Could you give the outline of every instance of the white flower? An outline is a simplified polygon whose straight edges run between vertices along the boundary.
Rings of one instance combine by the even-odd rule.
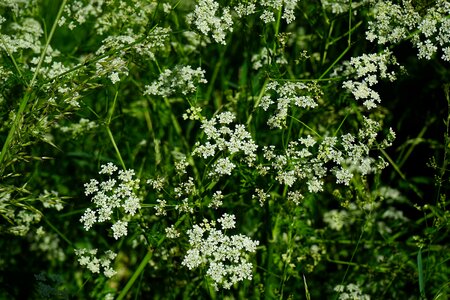
[[[113,235],[116,240],[123,236],[126,236],[127,234],[127,227],[128,223],[124,221],[118,221],[114,224],[113,224],[111,228],[113,232]]]
[[[131,197],[127,198],[123,204],[124,211],[129,214],[131,215],[135,215],[137,210],[139,210],[141,207],[140,203],[140,199],[134,196],[129,196]]]
[[[214,224],[206,221],[201,226],[195,225],[187,233],[189,237],[189,243],[191,247],[187,252],[181,264],[191,269],[193,269],[202,265],[206,265],[207,269],[206,273],[213,281],[213,286],[217,289],[221,287],[228,289],[234,284],[245,279],[252,279],[252,264],[246,260],[246,252],[255,252],[259,241],[254,241],[243,235],[234,235],[230,236],[224,235],[221,231],[214,228]],[[234,216],[225,214],[219,220],[223,227],[234,226]]]
[[[213,200],[209,203],[208,207],[216,208],[220,207],[223,203],[223,201],[222,201],[224,197],[222,194],[222,191],[217,191],[213,194],[212,199]]]
[[[116,72],[112,72],[109,76],[109,78],[113,84],[115,84],[120,81],[119,74]]]
[[[86,231],[88,231],[93,225],[97,221],[95,211],[94,211],[89,208],[88,207],[80,220],[83,224]]]
[[[236,216],[225,213],[224,213],[221,218],[220,217],[217,221],[222,224],[222,229],[226,230],[227,229],[231,229],[235,227],[235,217]]]
[[[188,65],[186,66],[177,66],[172,70],[167,69],[162,72],[157,80],[148,85],[145,85],[144,95],[158,95],[164,97],[168,97],[178,92],[185,95],[195,92],[198,84],[203,83],[207,83],[207,81],[204,77],[205,71],[200,68],[194,69]]]
[[[167,238],[171,238],[172,239],[177,238],[181,235],[180,234],[177,230],[174,225],[170,225],[172,226],[166,228],[165,230]]]
[[[232,170],[234,169],[236,165],[230,161],[229,157],[224,157],[226,158],[220,158],[214,163],[213,168],[214,170],[209,173],[210,176],[219,175],[219,176],[224,175],[231,175]]]
[[[113,164],[114,163],[109,162],[106,164],[101,166],[101,171],[100,169],[99,174],[104,174],[111,175],[116,171],[118,170],[118,167]]]
[[[212,0],[199,0],[192,14],[188,15],[187,22],[195,25],[200,32],[206,36],[211,34],[213,39],[218,43],[225,44],[226,31],[231,32],[233,31],[233,21],[228,7],[222,10],[222,14],[220,17],[220,6],[216,1]]]
[[[85,266],[93,273],[99,273],[102,267],[103,268],[103,272],[105,276],[109,278],[113,276],[117,273],[111,266],[112,261],[114,260],[117,254],[108,249],[101,258],[96,258],[97,253],[97,249],[87,249],[81,248],[83,249],[75,249],[75,253],[78,258],[78,261],[81,266]]]

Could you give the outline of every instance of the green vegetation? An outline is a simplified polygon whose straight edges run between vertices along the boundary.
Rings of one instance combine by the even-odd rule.
[[[223,0],[173,1],[126,0],[4,0],[0,6],[0,299],[437,299],[447,299],[450,288],[449,190],[450,54],[450,5],[449,1],[299,0]]]

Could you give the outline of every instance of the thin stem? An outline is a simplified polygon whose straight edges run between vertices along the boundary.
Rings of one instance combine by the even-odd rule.
[[[136,280],[143,271],[146,266],[151,259],[153,255],[153,251],[150,249],[146,254],[142,260],[138,267],[133,274],[117,298],[117,300],[122,300],[127,294],[130,289],[134,284]],[[162,243],[165,238],[165,235],[164,237],[159,240],[161,241],[158,241],[158,245],[162,244]]]
[[[8,55],[11,59],[11,60],[17,71],[20,77],[22,78],[22,74],[20,69],[14,57],[8,48],[4,40],[3,35],[0,34],[0,38],[4,48]]]
[[[122,300],[127,294],[130,289],[134,284],[137,279],[141,274],[148,263],[151,259],[153,255],[153,251],[150,248],[135,271],[117,298],[117,300]],[[164,234],[158,241],[156,245],[156,247],[158,247],[165,241],[166,237]],[[176,222],[175,227],[176,227],[184,221],[186,217],[186,215],[184,215]]]
[[[121,155],[120,151],[118,148],[111,130],[109,126],[111,122],[114,112],[117,100],[118,94],[118,90],[117,90],[114,97],[113,104],[111,108],[110,113],[106,122],[106,129],[109,137],[114,148],[116,152],[116,154],[120,162],[123,169],[126,170],[126,167]]]
[[[114,137],[109,127],[106,127],[106,128],[108,135],[109,136],[117,155],[123,169],[126,170],[126,167],[119,150],[114,138]]]

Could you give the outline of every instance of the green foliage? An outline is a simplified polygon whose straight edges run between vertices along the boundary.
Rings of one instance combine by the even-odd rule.
[[[16,299],[328,299],[446,299],[449,291],[448,245],[450,213],[448,209],[450,96],[450,6],[447,1],[295,1],[226,1],[216,0],[180,1],[77,1],[8,1],[0,3],[0,132],[0,298]]]

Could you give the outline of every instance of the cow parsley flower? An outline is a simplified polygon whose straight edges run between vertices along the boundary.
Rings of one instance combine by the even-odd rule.
[[[217,290],[221,287],[228,289],[234,284],[245,279],[252,280],[252,264],[247,261],[247,253],[255,252],[259,242],[251,240],[250,238],[241,234],[228,236],[223,233],[222,230],[215,228],[215,223],[206,221],[199,225],[195,225],[187,231],[189,238],[190,249],[186,252],[182,264],[191,270],[201,266],[205,266],[207,275],[212,279],[214,288]],[[235,226],[235,219],[234,215],[224,214],[219,220],[223,229],[232,228]]]
[[[177,66],[171,70],[169,69],[164,70],[159,76],[159,78],[148,85],[145,85],[144,95],[156,95],[164,97],[168,97],[177,93],[185,95],[195,92],[198,84],[203,83],[207,83],[207,81],[204,77],[205,71],[200,68],[194,69],[188,65],[186,66]]]
[[[187,22],[196,26],[196,27],[203,35],[207,36],[211,35],[212,38],[218,43],[226,45],[225,38],[227,32],[233,32],[233,22],[230,11],[230,7],[220,8],[220,4],[213,0],[199,0],[193,12],[187,16]]]
[[[117,212],[125,218],[129,218],[135,215],[141,207],[141,200],[137,195],[135,191],[139,185],[139,179],[134,179],[134,170],[118,170],[118,167],[111,163],[108,163],[101,166],[100,175],[108,175],[109,178],[101,182],[97,181],[96,179],[92,179],[84,185],[86,196],[92,196],[91,200],[95,207],[86,209],[80,220],[87,232],[94,224],[112,220],[114,212]],[[114,238],[119,238],[127,235],[127,222],[122,219],[112,223],[112,230]]]
[[[286,126],[286,120],[288,116],[288,112],[291,106],[296,106],[305,109],[312,109],[318,106],[317,101],[321,96],[321,92],[316,84],[308,84],[301,82],[290,82],[280,83],[272,80],[266,87],[266,94],[262,97],[261,101],[258,105],[266,111],[274,104],[276,104],[275,112],[269,117],[267,124],[272,128],[278,128],[280,129]],[[276,101],[273,100],[274,97]]]
[[[113,235],[116,240],[123,236],[126,236],[127,234],[127,227],[128,223],[123,221],[118,221],[114,224],[113,224],[111,228],[113,232]]]
[[[99,258],[97,256],[98,249],[89,249],[83,248],[81,249],[75,249],[75,253],[78,258],[78,261],[81,266],[85,266],[87,268],[93,273],[99,273],[102,269],[104,275],[109,278],[113,276],[117,273],[111,266],[112,261],[116,258],[117,254],[111,251],[112,250],[107,250],[104,255]]]

